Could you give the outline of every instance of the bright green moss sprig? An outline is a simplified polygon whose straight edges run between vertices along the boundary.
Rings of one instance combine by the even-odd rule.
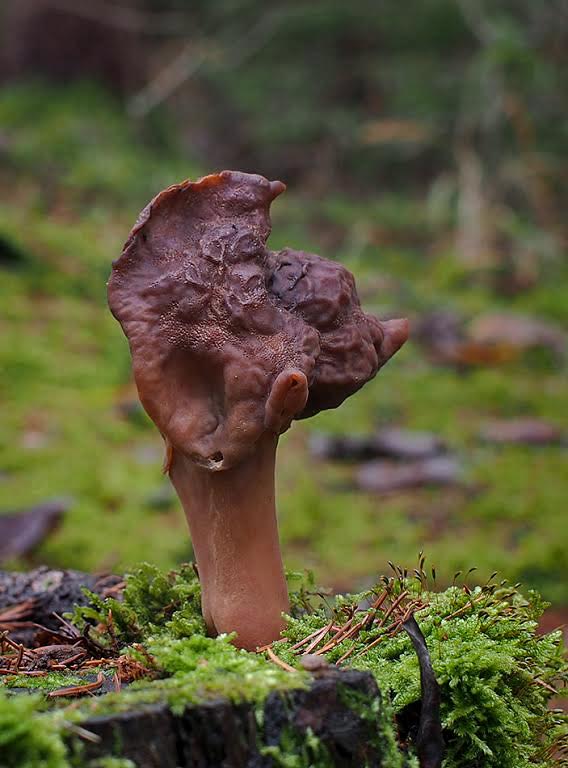
[[[29,676],[22,674],[5,675],[1,681],[0,692],[3,686],[8,689],[24,689],[38,693],[47,694],[52,691],[62,688],[77,685],[81,685],[91,681],[99,670],[96,668],[89,670],[91,676],[89,680],[79,674],[68,671],[64,671],[51,670],[48,675],[42,676]]]
[[[189,703],[194,704],[216,698],[224,698],[237,702],[247,701],[262,702],[271,691],[305,687],[309,679],[305,672],[289,673],[267,662],[263,656],[238,649],[231,642],[231,637],[225,635],[213,638],[196,635],[192,637],[176,638],[161,634],[148,640],[148,648],[165,678],[154,682],[152,688],[157,691],[162,685],[166,699],[175,712],[179,712]],[[134,687],[141,693],[149,686],[142,682]]]
[[[164,630],[170,637],[188,637],[207,634],[201,611],[201,593],[199,581],[191,564],[183,564],[178,571],[164,572],[152,564],[144,563],[126,577],[126,584],[121,600],[110,598],[103,599],[96,594],[86,591],[90,605],[77,607],[69,617],[72,623],[81,630],[88,629],[89,633],[104,647],[117,650],[128,644],[142,642],[148,636]]]

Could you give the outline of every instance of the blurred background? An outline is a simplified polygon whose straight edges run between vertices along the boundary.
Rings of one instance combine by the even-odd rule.
[[[106,278],[141,207],[165,185],[223,168],[252,171],[287,182],[288,192],[274,205],[272,248],[288,245],[340,260],[355,273],[363,305],[381,316],[410,316],[413,338],[376,379],[340,408],[295,425],[281,442],[277,475],[283,553],[289,568],[315,570],[318,581],[339,590],[365,587],[393,562],[412,568],[421,549],[443,583],[475,566],[471,584],[498,570],[502,577],[538,589],[561,610],[568,605],[568,396],[566,381],[568,198],[568,6],[564,0],[406,0],[311,1],[199,0],[22,0],[0,4],[0,557],[5,566],[26,567],[38,563],[117,572],[145,559],[170,567],[192,556],[180,505],[161,471],[162,441],[137,402],[126,341],[106,306]]]

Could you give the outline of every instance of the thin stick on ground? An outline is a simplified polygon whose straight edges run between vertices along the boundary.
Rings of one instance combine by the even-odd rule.
[[[278,657],[270,647],[266,648],[266,652],[271,661],[284,670],[290,672],[294,672],[298,671],[295,668],[288,664]]]

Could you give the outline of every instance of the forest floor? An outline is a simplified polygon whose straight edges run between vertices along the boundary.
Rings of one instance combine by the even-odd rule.
[[[282,439],[278,462],[278,501],[284,558],[291,570],[314,569],[318,582],[339,590],[364,588],[386,569],[388,560],[412,568],[423,549],[442,583],[451,582],[454,571],[478,568],[470,582],[485,581],[491,572],[539,591],[559,609],[568,604],[568,528],[566,524],[568,401],[561,337],[568,327],[567,266],[560,258],[541,255],[547,249],[528,231],[523,290],[514,284],[517,276],[502,265],[463,266],[455,254],[451,223],[435,220],[424,199],[390,196],[379,188],[376,197],[310,199],[291,187],[274,206],[272,248],[289,245],[340,260],[355,273],[364,308],[381,316],[410,316],[414,337],[376,379],[340,408],[295,425]],[[144,559],[166,568],[192,558],[191,547],[181,509],[162,472],[162,440],[137,403],[126,341],[106,305],[105,281],[140,208],[163,186],[203,172],[166,141],[152,149],[104,95],[86,88],[48,92],[44,89],[16,88],[3,92],[0,108],[0,362],[1,376],[0,512],[8,513],[65,496],[64,520],[29,556],[8,558],[4,565],[22,567],[37,563],[119,573]],[[387,427],[426,431],[443,440],[452,459],[450,485],[376,493],[361,489],[357,465],[313,456],[314,437],[325,435],[368,435]],[[489,428],[503,432],[502,420],[545,419],[551,439],[503,442],[486,439]],[[519,342],[515,322],[534,331],[533,340]],[[448,333],[449,347],[436,348],[434,327]],[[507,338],[496,312],[516,318]]]

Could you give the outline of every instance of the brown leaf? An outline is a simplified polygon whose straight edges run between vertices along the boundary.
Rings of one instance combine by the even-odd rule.
[[[544,420],[527,418],[504,420],[492,420],[483,424],[480,430],[480,437],[487,442],[502,444],[512,444],[543,445],[557,443],[562,439],[562,432],[557,426]]]
[[[401,464],[381,460],[364,464],[356,473],[356,485],[366,491],[383,494],[429,486],[443,486],[460,484],[462,472],[460,465],[454,458],[447,456],[442,456],[435,458]]]
[[[70,500],[53,500],[20,512],[0,515],[0,561],[23,556],[34,550],[58,525],[62,516],[68,509],[70,505]]]
[[[351,461],[367,461],[374,458],[384,457],[397,460],[422,459],[433,457],[445,452],[445,446],[441,438],[432,433],[409,430],[398,428],[388,428],[367,436],[345,435],[336,436],[320,434],[313,437],[310,443],[311,453],[318,458]]]

